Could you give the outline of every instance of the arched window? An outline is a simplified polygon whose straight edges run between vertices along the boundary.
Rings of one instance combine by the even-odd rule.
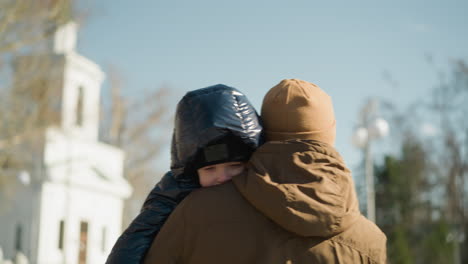
[[[84,91],[83,87],[79,87],[78,90],[77,104],[76,113],[76,125],[78,126],[82,126],[83,124],[83,108],[84,95]]]
[[[61,220],[59,224],[59,231],[58,244],[58,248],[61,250],[63,250],[64,244],[64,234],[65,224],[64,220]]]
[[[22,245],[22,228],[21,224],[19,224],[16,226],[15,239],[15,249],[18,253],[19,252],[23,250]]]
[[[101,248],[103,252],[105,252],[107,248],[107,231],[106,227],[103,227],[102,229],[102,233]]]

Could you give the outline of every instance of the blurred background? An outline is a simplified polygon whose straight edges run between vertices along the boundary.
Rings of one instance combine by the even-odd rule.
[[[316,83],[333,98],[337,123],[337,148],[353,173],[363,213],[378,224],[388,237],[388,263],[468,263],[468,112],[468,1],[393,1],[325,2],[298,0],[288,1],[198,1],[178,0],[174,1],[0,0],[0,263],[7,260],[17,263],[104,263],[116,239],[138,212],[147,194],[169,167],[172,121],[178,100],[188,91],[220,83],[236,87],[247,95],[259,111],[265,92],[283,79],[297,78]]]

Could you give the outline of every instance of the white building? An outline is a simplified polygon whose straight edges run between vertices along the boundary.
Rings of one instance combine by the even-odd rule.
[[[54,81],[49,83],[58,91],[56,104],[47,106],[55,109],[58,114],[54,123],[40,132],[33,142],[39,148],[28,148],[29,143],[22,146],[24,151],[34,152],[33,166],[22,172],[14,171],[24,182],[15,181],[6,186],[10,195],[8,200],[0,195],[3,203],[0,207],[0,246],[4,252],[5,258],[13,259],[17,251],[23,252],[32,264],[93,264],[104,263],[122,229],[121,223],[123,206],[123,200],[131,194],[131,187],[123,177],[124,154],[122,150],[98,141],[100,88],[104,75],[98,65],[76,53],[77,24],[68,23],[57,30],[54,36],[49,42],[48,53],[20,58],[16,62],[25,65],[33,65],[32,61],[39,58],[47,58],[51,63],[52,71],[46,74],[54,77]]]

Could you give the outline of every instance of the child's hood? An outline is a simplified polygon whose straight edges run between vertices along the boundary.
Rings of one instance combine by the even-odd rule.
[[[262,128],[257,112],[245,95],[236,89],[222,84],[212,86],[188,92],[181,100],[177,107],[175,118],[175,122],[172,140],[171,155],[171,169],[176,177],[182,174],[185,168],[193,159],[198,150],[204,147],[209,143],[230,134],[241,139],[243,143],[250,146],[254,149],[259,146],[261,140]]]

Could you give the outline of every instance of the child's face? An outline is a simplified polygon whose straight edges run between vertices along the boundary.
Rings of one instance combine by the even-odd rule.
[[[206,166],[199,169],[197,171],[199,177],[199,181],[202,187],[214,186],[225,182],[231,180],[235,176],[239,174],[244,171],[245,167],[245,162],[228,162],[212,165]]]

